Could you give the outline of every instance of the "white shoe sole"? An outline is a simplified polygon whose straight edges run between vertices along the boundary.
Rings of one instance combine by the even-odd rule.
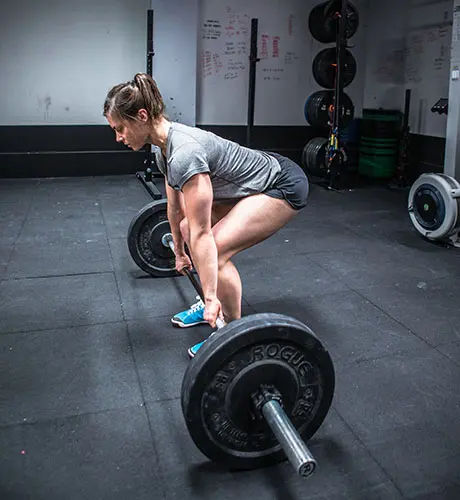
[[[209,324],[205,321],[201,321],[193,323],[186,324],[177,320],[174,320],[174,318],[172,318],[171,321],[173,324],[181,328],[186,328],[191,327],[202,324]]]

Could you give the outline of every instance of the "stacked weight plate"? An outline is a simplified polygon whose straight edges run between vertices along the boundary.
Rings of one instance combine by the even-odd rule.
[[[328,89],[333,89],[335,86],[335,80],[337,57],[337,49],[334,47],[324,49],[318,53],[313,62],[312,68],[315,81],[322,87]],[[343,68],[342,74],[343,88],[349,86],[355,78],[357,69],[356,61],[352,53],[347,48],[344,53]]]
[[[326,151],[328,140],[322,137],[316,137],[309,141],[303,149],[301,163],[304,170],[310,175],[323,178],[327,174]]]
[[[331,90],[323,90],[313,94],[306,100],[304,112],[307,122],[314,127],[325,127],[332,119],[331,109],[334,104],[334,92]],[[354,106],[352,101],[346,93],[343,93],[340,100],[340,104],[341,122],[344,127],[348,126],[354,115]]]
[[[333,15],[337,10],[341,10],[340,1],[334,2],[324,2],[314,7],[310,13],[309,20],[309,28],[312,35],[315,39],[321,43],[327,44],[335,42],[336,37],[335,20],[333,19]],[[357,31],[359,24],[359,15],[357,9],[352,3],[348,2],[346,10],[346,22],[345,33],[347,39],[351,38]]]
[[[332,121],[332,114],[334,109],[337,61],[337,50],[335,46],[323,49],[315,57],[312,66],[313,75],[317,84],[325,90],[315,92],[307,98],[304,108],[304,115],[307,122],[313,127],[319,129],[326,129]],[[309,18],[309,28],[313,38],[323,44],[336,43],[336,21],[334,17],[334,13],[341,10],[341,0],[320,3],[311,10]],[[327,173],[327,159],[326,159],[328,140],[323,137],[315,137],[306,144],[302,156],[302,166],[306,172],[319,177],[324,177]],[[356,61],[352,53],[346,48],[344,55],[342,76],[343,80],[343,88],[348,87],[355,78],[357,69]],[[343,92],[340,98],[340,117],[341,127],[346,128],[354,118],[354,105],[349,95]],[[357,9],[352,3],[347,2],[345,34],[347,39],[351,38],[357,31],[359,24],[359,17]],[[340,136],[343,137],[342,130]]]

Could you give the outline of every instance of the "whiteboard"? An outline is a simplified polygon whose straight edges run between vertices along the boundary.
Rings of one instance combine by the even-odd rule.
[[[432,136],[445,137],[447,116],[432,113],[431,108],[440,97],[449,97],[449,83],[452,36],[452,2],[448,1],[418,7],[412,11],[409,20],[409,27],[405,42],[405,69],[404,80],[406,88],[411,89],[411,101],[410,126],[413,133]]]

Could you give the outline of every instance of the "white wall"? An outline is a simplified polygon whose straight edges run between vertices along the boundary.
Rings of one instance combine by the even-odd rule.
[[[407,0],[387,0],[383,2],[375,0],[371,0],[369,7],[366,45],[367,49],[365,64],[365,86],[363,107],[372,108],[401,109],[404,103],[404,52],[407,9]]]
[[[259,18],[259,56],[262,50],[262,36],[267,42],[268,54],[257,66],[255,121],[256,125],[306,125],[303,108],[308,95],[320,89],[312,77],[311,66],[314,56],[325,46],[312,39],[308,27],[309,10],[321,0],[194,0],[152,0],[157,12],[155,18],[155,56],[154,71],[172,118],[191,123],[196,115],[198,124],[246,125],[249,63],[250,17]],[[15,0],[2,6],[0,21],[0,125],[105,124],[101,109],[108,89],[114,84],[131,79],[136,72],[146,70],[146,19],[151,0],[81,0],[71,3],[66,0]],[[363,107],[403,108],[405,88],[412,88],[411,130],[415,133],[445,136],[446,118],[429,112],[437,98],[448,95],[452,9],[452,0],[356,0],[361,20],[357,34],[349,41],[358,64],[358,76],[346,91],[353,99],[358,117]],[[221,25],[219,38],[212,40],[204,24],[211,20]],[[273,41],[278,40],[279,57],[273,57]],[[231,26],[241,33],[230,36]],[[197,63],[198,69],[196,80],[192,74]],[[193,38],[197,29],[200,36]]]
[[[103,102],[109,88],[115,84],[131,79],[136,72],[146,70],[146,29],[149,0],[79,0],[73,3],[66,0],[14,0],[2,3],[0,19],[0,125],[101,124],[106,123],[102,115]]]
[[[152,8],[154,12],[154,44],[153,75],[157,82],[165,102],[167,115],[172,120],[191,125],[196,125],[196,89],[198,26],[198,0],[152,0]]]
[[[446,134],[446,116],[431,113],[431,107],[440,97],[448,97],[453,4],[453,0],[387,0],[383,2],[371,0],[369,12],[369,25],[367,42],[368,50],[366,61],[366,71],[364,99],[364,108],[404,109],[404,101],[405,89],[411,89],[411,108],[409,125],[412,133],[442,137]]]

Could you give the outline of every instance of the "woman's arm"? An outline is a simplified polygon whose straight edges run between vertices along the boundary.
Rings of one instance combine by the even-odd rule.
[[[185,203],[185,214],[187,218],[190,232],[190,245],[194,263],[199,275],[205,300],[205,319],[215,326],[215,321],[220,311],[220,304],[217,300],[218,262],[217,250],[212,231],[211,214],[213,199],[213,192],[209,174],[201,173],[193,176],[184,184],[182,189]]]
[[[180,222],[185,216],[185,212],[184,197],[182,193],[173,189],[168,183],[165,178],[166,193],[167,197],[167,215],[170,226],[174,244],[174,248],[176,256],[181,256],[185,255],[184,240],[180,232]]]

